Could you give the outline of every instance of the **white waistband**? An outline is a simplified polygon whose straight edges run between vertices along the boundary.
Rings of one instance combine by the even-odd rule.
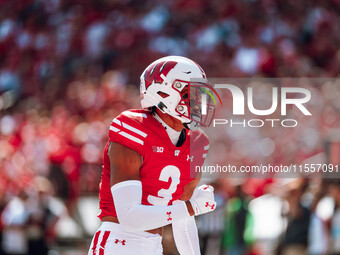
[[[120,224],[117,223],[104,221],[101,225],[99,229],[99,230],[108,231],[115,231],[123,233],[135,234],[140,236],[147,237],[160,237],[160,235],[158,234],[153,234],[148,232],[142,231],[137,231],[129,230],[125,228]]]

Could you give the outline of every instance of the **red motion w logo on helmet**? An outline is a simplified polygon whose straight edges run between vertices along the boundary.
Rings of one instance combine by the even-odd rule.
[[[145,85],[146,89],[155,81],[155,83],[161,83],[163,82],[163,78],[161,76],[162,73],[166,77],[169,72],[169,71],[175,67],[177,63],[173,61],[163,61],[149,67],[146,71],[144,77],[145,81]]]

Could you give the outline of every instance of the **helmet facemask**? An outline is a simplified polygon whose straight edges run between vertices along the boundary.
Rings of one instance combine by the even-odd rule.
[[[181,99],[176,108],[176,111],[185,127],[192,130],[199,128],[200,126],[204,127],[208,127],[211,123],[213,119],[215,113],[215,109],[216,101],[214,97],[214,94],[218,96],[217,92],[213,88],[212,86],[207,83],[203,82],[188,82],[177,80],[173,83],[173,88],[179,92],[181,96]]]

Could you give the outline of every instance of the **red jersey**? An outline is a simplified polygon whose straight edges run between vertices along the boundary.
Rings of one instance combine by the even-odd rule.
[[[117,216],[111,192],[110,177],[110,162],[107,153],[109,142],[116,142],[136,151],[142,156],[143,162],[140,168],[139,174],[142,185],[142,204],[147,205],[171,205],[173,201],[179,199],[183,193],[185,185],[195,178],[195,173],[190,174],[190,166],[203,164],[209,148],[209,142],[207,137],[201,130],[193,131],[186,130],[186,138],[184,142],[180,147],[176,147],[171,141],[165,129],[158,120],[153,117],[150,111],[146,110],[130,110],[122,113],[112,121],[109,133],[109,140],[105,148],[103,170],[101,178],[99,198],[101,213],[97,216],[101,219],[105,216]]]

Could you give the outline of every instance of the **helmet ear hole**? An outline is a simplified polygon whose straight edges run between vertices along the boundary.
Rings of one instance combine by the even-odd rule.
[[[165,98],[169,97],[169,94],[159,91],[156,93],[159,95],[163,98]]]

